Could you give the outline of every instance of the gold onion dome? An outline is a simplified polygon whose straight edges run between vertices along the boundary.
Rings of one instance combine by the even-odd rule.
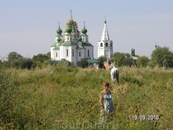
[[[66,23],[66,29],[71,28],[72,30],[72,32],[78,32],[78,28],[76,20],[75,22],[71,17]]]

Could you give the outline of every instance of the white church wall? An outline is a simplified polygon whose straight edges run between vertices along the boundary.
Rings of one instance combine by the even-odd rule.
[[[76,47],[74,46],[72,46],[72,50],[75,50],[73,51],[75,52],[72,51],[71,55],[72,55],[72,60],[74,65],[76,65],[77,61],[77,54]],[[73,54],[74,53],[74,56]]]
[[[92,46],[88,46],[84,48],[86,49],[85,52],[85,58],[89,58],[94,57],[93,52],[93,47]],[[88,53],[88,49],[89,51],[89,56]]]
[[[51,59],[54,59],[54,56],[53,49],[55,47],[51,47],[50,49],[51,55]]]

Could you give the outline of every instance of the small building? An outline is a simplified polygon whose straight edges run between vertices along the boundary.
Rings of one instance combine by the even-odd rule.
[[[88,65],[93,67],[97,69],[99,68],[100,61],[96,60],[98,59],[91,58],[91,59],[86,60],[88,61]]]

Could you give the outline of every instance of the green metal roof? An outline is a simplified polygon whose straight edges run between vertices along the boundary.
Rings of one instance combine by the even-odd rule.
[[[86,34],[81,34],[81,36],[89,36]]]
[[[56,44],[58,43],[54,43],[51,47],[56,47]]]
[[[59,49],[59,47],[55,47],[53,50]]]
[[[100,62],[96,59],[88,59],[87,61],[90,63],[98,63]]]
[[[82,42],[82,46],[93,46],[91,43],[87,42]]]
[[[109,60],[110,61],[114,59],[114,58],[111,57]]]
[[[61,34],[57,34],[56,37],[62,37],[62,35]]]
[[[62,42],[61,46],[75,46],[76,44],[75,43],[70,41],[67,41],[63,43]]]
[[[83,46],[77,46],[77,49],[85,49],[85,47]]]
[[[59,60],[54,60],[50,61],[50,63],[57,63],[61,61]]]

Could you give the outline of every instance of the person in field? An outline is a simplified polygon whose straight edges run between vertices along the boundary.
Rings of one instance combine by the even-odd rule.
[[[100,108],[101,106],[100,115],[100,119],[99,123],[100,125],[104,125],[104,123],[108,121],[113,119],[114,109],[112,99],[112,94],[110,90],[110,87],[109,82],[105,82],[104,85],[104,89],[101,91],[100,96]]]

